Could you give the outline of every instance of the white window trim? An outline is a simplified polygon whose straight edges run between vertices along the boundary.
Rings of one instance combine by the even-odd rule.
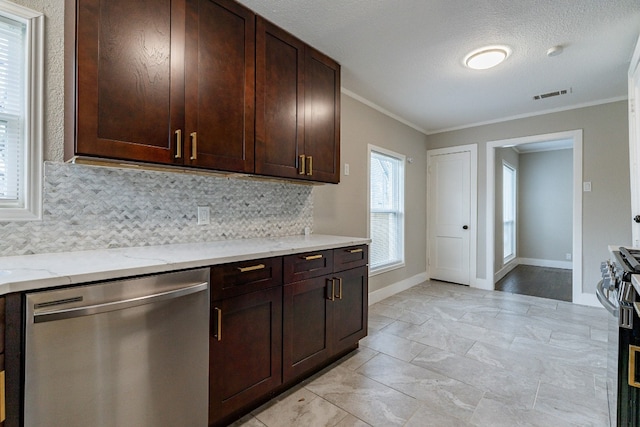
[[[516,198],[514,201],[514,218],[513,222],[514,226],[513,235],[513,253],[506,257],[503,257],[503,265],[505,265],[516,258],[517,254],[517,170],[515,167],[505,160],[503,160],[503,171],[505,166],[512,170],[514,174],[514,190],[516,194]],[[504,216],[503,218],[503,234],[504,232]],[[504,193],[502,199],[504,205]],[[503,181],[504,179],[504,172],[503,174]],[[503,250],[504,253],[504,247]]]
[[[0,11],[8,17],[26,24],[26,43],[27,47],[26,60],[26,68],[25,141],[24,196],[24,207],[18,208],[0,208],[0,221],[21,221],[42,220],[43,135],[43,106],[44,68],[44,14],[4,0],[0,0]]]
[[[391,264],[387,264],[381,267],[369,269],[369,277],[375,276],[384,273],[405,267],[405,247],[406,242],[405,223],[405,204],[406,182],[406,156],[396,152],[370,144],[368,144],[367,153],[367,236],[371,236],[371,160],[371,153],[372,151],[400,159],[403,165],[402,190],[400,197],[400,203],[402,207],[401,216],[402,239],[401,252],[401,261]]]

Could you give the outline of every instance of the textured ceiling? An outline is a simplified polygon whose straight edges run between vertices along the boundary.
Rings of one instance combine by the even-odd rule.
[[[238,0],[243,4],[341,63],[343,89],[378,106],[424,132],[429,133],[623,98],[627,93],[627,70],[640,29],[640,0],[312,0]],[[462,63],[466,54],[480,46],[506,43],[513,51],[506,62],[491,70],[476,71],[465,68]],[[571,91],[566,95],[534,101],[532,96],[562,89]],[[565,51],[557,57],[546,57],[546,50],[555,45],[562,45]]]

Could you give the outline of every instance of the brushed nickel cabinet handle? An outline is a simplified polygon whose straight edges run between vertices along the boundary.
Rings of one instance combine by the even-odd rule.
[[[323,257],[322,253],[317,255],[303,256],[301,258],[307,261],[319,259],[322,259]]]
[[[343,294],[343,282],[342,278],[334,278],[333,281],[337,280],[338,282],[338,295],[334,296],[340,300],[342,300]]]
[[[363,249],[361,248],[357,248],[359,249],[350,249],[346,251],[353,254],[354,253],[359,253],[363,252]]]
[[[190,134],[192,143],[191,150],[191,155],[190,160],[196,160],[197,158],[197,132],[193,132]]]
[[[307,175],[310,176],[313,174],[313,161],[312,156],[307,156],[308,164],[308,170]]]
[[[299,155],[299,175],[305,175],[305,155]]]
[[[333,279],[326,279],[327,285],[327,299],[331,301],[335,301],[335,283]]]
[[[259,264],[257,265],[245,267],[237,267],[237,268],[241,273],[259,270],[263,269],[266,267],[265,264]]]
[[[174,157],[178,159],[182,158],[182,133],[181,129],[177,129],[175,132],[176,138],[176,153]]]
[[[220,308],[214,307],[214,311],[216,312],[217,325],[216,326],[216,333],[214,337],[218,340],[216,341],[221,341],[222,323],[222,311]]]

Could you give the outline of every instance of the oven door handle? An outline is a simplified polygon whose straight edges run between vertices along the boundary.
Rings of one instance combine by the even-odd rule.
[[[601,304],[613,315],[617,317],[617,307],[609,301],[604,292],[604,280],[600,280],[597,285],[596,290],[596,295]]]

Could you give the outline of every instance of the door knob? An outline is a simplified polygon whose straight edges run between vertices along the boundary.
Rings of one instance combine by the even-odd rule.
[[[469,227],[466,225],[465,224],[462,228],[465,230],[467,230]]]
[[[640,215],[636,215],[633,219],[636,223],[640,223]]]

